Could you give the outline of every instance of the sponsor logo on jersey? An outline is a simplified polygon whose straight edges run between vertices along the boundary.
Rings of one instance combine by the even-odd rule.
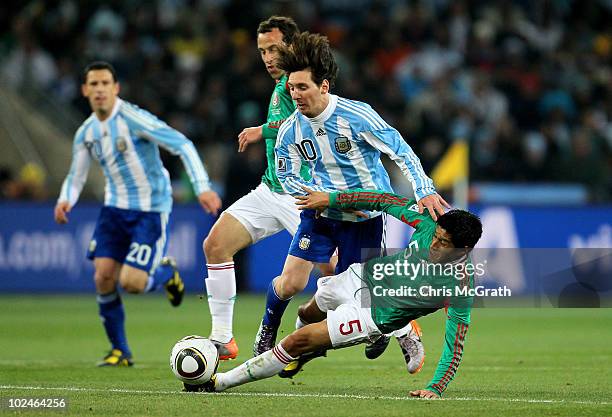
[[[317,138],[318,137],[326,135],[326,132],[321,128],[319,128],[316,133]]]
[[[286,164],[286,160],[285,157],[279,157],[278,159],[277,166],[277,170],[280,172],[285,172],[287,168]]]
[[[350,141],[347,137],[343,136],[338,136],[335,140],[335,145],[336,151],[342,154],[346,154],[347,153],[351,150],[352,146]]]
[[[299,248],[302,250],[307,250],[310,246],[311,241],[309,236],[306,235],[301,237],[298,243]]]
[[[278,95],[276,91],[273,93],[272,102],[272,106],[277,107],[279,104],[279,100],[280,102]]]
[[[126,151],[127,149],[127,142],[125,138],[123,137],[118,137],[116,140],[116,148],[118,152],[122,153]]]

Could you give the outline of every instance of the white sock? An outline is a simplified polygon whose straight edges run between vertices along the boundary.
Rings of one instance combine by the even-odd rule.
[[[216,377],[215,391],[221,391],[250,382],[270,377],[277,375],[285,366],[296,359],[287,354],[280,343],[271,350],[248,360],[241,365],[225,373],[218,373]]]
[[[394,336],[400,338],[398,337],[402,337],[408,334],[412,329],[411,323],[408,323],[407,325],[400,329],[396,330],[393,332],[389,334],[389,336],[393,335]]]
[[[305,322],[298,316],[296,320],[296,324],[295,325],[296,330],[301,328],[307,325],[308,323]]]
[[[208,296],[208,302],[212,320],[212,328],[210,338],[219,342],[226,343],[230,341],[233,336],[232,324],[233,316],[233,310],[236,294],[236,284],[234,266],[234,262],[228,262],[217,264],[207,264],[208,272],[208,277],[205,281],[206,288]]]

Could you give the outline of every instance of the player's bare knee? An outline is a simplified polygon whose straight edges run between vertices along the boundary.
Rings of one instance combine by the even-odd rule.
[[[113,291],[115,286],[115,282],[114,278],[111,274],[103,272],[96,271],[94,275],[94,280],[96,288],[99,293],[107,293]]]
[[[225,243],[220,239],[216,233],[210,233],[205,239],[203,243],[203,248],[206,258],[209,263],[214,263],[223,262],[227,259],[232,258],[234,254],[229,252]]]
[[[282,299],[286,299],[291,297],[297,294],[303,290],[306,286],[308,282],[308,277],[304,278],[296,275],[287,274],[283,274],[280,279],[279,284],[277,287],[278,293],[277,295]]]
[[[326,315],[320,309],[316,303],[315,299],[313,298],[306,303],[298,306],[298,315],[304,323],[313,323],[318,322],[324,319]]]

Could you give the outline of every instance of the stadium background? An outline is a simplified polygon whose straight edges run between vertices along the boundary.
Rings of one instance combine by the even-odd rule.
[[[196,144],[226,207],[257,184],[265,162],[263,146],[251,146],[245,154],[237,154],[236,137],[241,128],[262,123],[273,84],[258,57],[254,35],[259,21],[272,13],[293,15],[302,29],[325,33],[333,44],[341,71],[335,93],[368,102],[402,133],[429,171],[450,200],[469,205],[485,219],[484,247],[612,247],[612,174],[612,93],[610,4],[603,1],[486,2],[482,1],[325,1],[303,2],[269,1],[89,1],[57,0],[53,1],[5,2],[0,13],[0,91],[3,95],[0,123],[1,169],[0,289],[4,291],[92,291],[91,265],[82,258],[102,192],[99,172],[94,170],[69,226],[61,229],[52,222],[52,207],[68,165],[72,133],[90,110],[79,92],[81,68],[93,59],[105,59],[115,64],[122,87],[121,96],[153,112],[186,134]],[[201,291],[204,260],[199,245],[214,220],[193,207],[193,195],[178,158],[163,155],[173,178],[176,204],[170,253],[178,257],[190,291]],[[244,252],[239,258],[239,289],[261,291],[281,268],[289,235],[283,233]],[[389,245],[402,247],[407,231],[394,223]],[[391,165],[397,193],[413,194]],[[457,193],[457,183],[463,186],[463,195]]]

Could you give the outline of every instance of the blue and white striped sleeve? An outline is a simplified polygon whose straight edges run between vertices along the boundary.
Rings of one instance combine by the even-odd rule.
[[[179,155],[188,175],[195,192],[199,194],[211,189],[209,177],[206,171],[193,143],[184,135],[171,127],[150,113],[136,107],[125,104],[122,108],[122,113],[130,122],[131,127],[135,127],[135,133],[144,138],[150,140],[168,151],[174,155]]]
[[[75,135],[72,151],[72,159],[69,171],[63,182],[58,200],[58,202],[67,201],[72,208],[75,205],[86,182],[91,161],[91,157],[87,149],[84,144],[83,128],[80,128]]]
[[[426,196],[437,193],[433,182],[425,173],[419,159],[410,146],[405,141],[399,132],[388,124],[386,128],[360,132],[360,136],[369,144],[392,159],[400,169],[403,175],[411,182],[415,195],[417,201]]]
[[[302,178],[300,173],[303,160],[297,148],[292,130],[294,125],[287,120],[281,127],[278,133],[275,149],[276,174],[279,181],[285,192],[294,196],[299,195],[307,195],[302,187],[306,187],[312,190],[318,191],[331,192],[336,190],[329,190],[315,183],[314,179],[307,181]]]

